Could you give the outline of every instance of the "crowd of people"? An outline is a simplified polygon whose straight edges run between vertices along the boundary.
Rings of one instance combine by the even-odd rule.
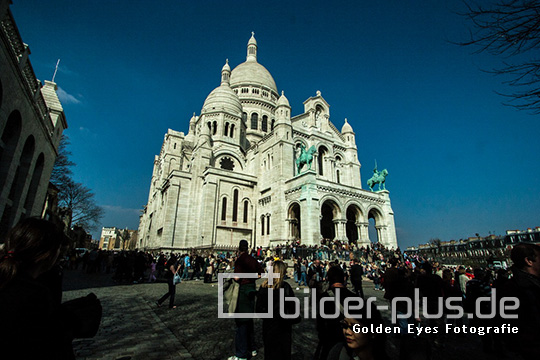
[[[32,356],[34,347],[24,348],[29,333],[43,335],[31,337],[33,343],[41,344],[40,355],[47,354],[59,359],[74,359],[71,343],[85,319],[81,319],[75,324],[70,319],[76,318],[77,307],[61,305],[61,286],[55,273],[59,258],[68,269],[79,269],[84,272],[109,274],[118,282],[131,283],[167,281],[168,291],[155,302],[158,307],[168,301],[169,309],[175,309],[176,284],[183,281],[216,282],[218,272],[232,272],[236,274],[263,274],[270,268],[280,276],[272,281],[265,280],[257,289],[256,278],[238,275],[234,307],[227,309],[235,314],[250,313],[265,313],[269,311],[269,291],[274,298],[271,318],[263,318],[262,334],[265,359],[291,359],[293,326],[302,320],[301,313],[292,308],[293,302],[282,303],[277,297],[281,289],[287,298],[295,298],[294,288],[307,287],[315,308],[318,343],[312,359],[387,359],[385,333],[365,332],[360,330],[388,324],[373,302],[366,301],[365,289],[373,285],[373,291],[383,291],[382,297],[392,306],[393,324],[398,331],[400,360],[415,358],[421,343],[415,329],[420,327],[444,329],[446,324],[457,326],[495,327],[504,322],[519,328],[519,335],[499,335],[492,333],[481,336],[483,350],[488,354],[508,354],[530,358],[540,354],[538,342],[540,318],[540,246],[525,243],[517,244],[512,251],[513,268],[494,271],[489,269],[448,266],[417,256],[386,248],[380,244],[362,247],[323,240],[320,246],[305,247],[296,243],[265,249],[261,248],[249,249],[248,242],[242,239],[236,252],[195,252],[179,254],[159,252],[91,250],[83,254],[73,251],[65,256],[61,255],[64,238],[61,232],[45,220],[27,219],[10,232],[0,253],[0,316],[12,326],[3,328],[0,337],[10,340]],[[253,318],[236,317],[235,354],[229,360],[242,360],[257,356]],[[502,318],[499,311],[489,319],[476,316],[478,298],[489,298],[498,305],[505,297],[518,298],[520,305],[512,309],[516,319]],[[435,353],[443,348],[445,337],[442,331],[434,331],[427,338],[427,348]],[[424,312],[416,314],[407,307],[420,301],[414,294],[419,294]],[[444,302],[449,298],[459,299],[462,312]],[[346,304],[362,298],[364,306],[348,309]],[[482,314],[488,313],[493,304],[485,300],[480,307]],[[93,302],[101,317],[99,302]],[[333,313],[337,316],[330,318],[320,315]],[[293,264],[289,272],[287,264]]]

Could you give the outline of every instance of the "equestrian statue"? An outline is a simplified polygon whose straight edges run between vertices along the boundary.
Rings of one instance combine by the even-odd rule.
[[[316,150],[315,146],[311,146],[306,152],[306,147],[302,144],[300,148],[301,152],[296,161],[297,170],[297,174],[300,174],[300,171],[305,163],[308,167],[308,171],[309,169],[310,171],[313,158],[313,154],[317,151]]]
[[[379,191],[384,190],[386,190],[385,185],[385,180],[388,173],[387,169],[380,171],[377,170],[377,164],[375,160],[375,162],[374,175],[367,181],[368,187],[369,187],[371,191],[373,191],[373,187],[377,184],[379,184]]]

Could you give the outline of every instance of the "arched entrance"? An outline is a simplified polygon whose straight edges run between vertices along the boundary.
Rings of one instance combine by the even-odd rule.
[[[383,225],[383,218],[381,213],[377,208],[372,208],[368,213],[369,228],[368,230],[369,238],[371,243],[375,243],[382,242],[381,229]]]
[[[323,204],[321,208],[320,233],[323,239],[327,239],[332,240],[336,238],[336,230],[337,224],[335,220],[339,220],[340,211],[339,207],[334,201],[330,200],[326,200]]]
[[[293,240],[301,240],[301,211],[299,203],[293,203],[289,208],[288,214],[289,230],[289,238]]]
[[[346,226],[346,236],[350,243],[357,243],[359,238],[359,234],[358,223],[361,218],[361,212],[358,206],[354,205],[350,205],[347,209],[346,214],[347,221]]]

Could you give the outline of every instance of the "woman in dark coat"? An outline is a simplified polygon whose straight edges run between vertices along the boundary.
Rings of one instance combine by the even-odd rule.
[[[272,286],[268,283],[268,279],[261,285],[257,297],[256,311],[259,313],[267,313],[271,310],[273,310],[273,318],[263,318],[263,330],[264,358],[267,360],[275,359],[284,360],[291,359],[292,347],[292,325],[299,322],[301,320],[298,308],[298,316],[293,319],[285,319],[280,316],[280,293],[284,291],[284,296],[288,298],[295,296],[291,287],[285,280],[287,265],[281,261],[275,261],[273,265],[273,273],[279,273],[279,278],[274,278]],[[288,300],[285,304],[284,314],[295,314],[295,302]],[[268,309],[268,296],[273,296],[273,309]]]

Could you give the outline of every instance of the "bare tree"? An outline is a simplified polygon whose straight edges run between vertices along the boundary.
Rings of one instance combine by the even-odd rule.
[[[506,57],[500,68],[487,71],[495,74],[508,76],[508,80],[502,82],[516,89],[508,93],[498,93],[510,99],[504,103],[521,110],[526,110],[534,114],[540,114],[540,59],[530,56],[531,52],[539,49],[540,41],[540,0],[499,0],[489,5],[480,5],[473,1],[466,0],[467,11],[461,14],[469,19],[472,25],[470,32],[470,40],[458,44],[465,46],[473,46],[477,47],[476,53],[485,52],[498,56]]]
[[[71,210],[72,220],[72,224],[78,225],[87,230],[94,230],[98,225],[99,221],[103,216],[103,209],[95,203],[94,194],[93,192],[82,184],[69,179],[69,180],[62,184],[62,188],[59,194],[59,205]]]
[[[72,178],[72,172],[71,168],[76,164],[69,160],[71,153],[67,148],[69,144],[69,138],[63,135],[58,148],[58,154],[53,169],[50,180],[59,190],[58,196],[59,206],[68,209],[71,213],[72,218],[71,220],[72,224],[82,226],[86,231],[95,229],[103,215],[103,209],[95,203],[94,194],[92,191],[80,183],[76,183]]]

